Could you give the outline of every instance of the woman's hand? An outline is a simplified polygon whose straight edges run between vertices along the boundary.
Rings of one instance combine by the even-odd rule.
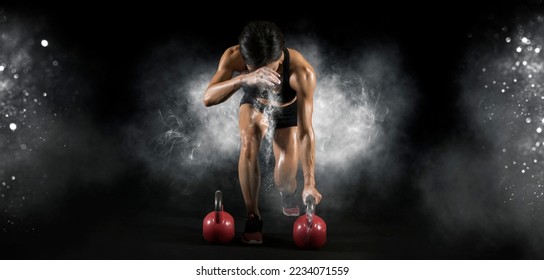
[[[242,83],[243,86],[264,86],[272,88],[281,83],[280,76],[277,72],[268,67],[264,66],[253,71],[249,72],[243,74]]]

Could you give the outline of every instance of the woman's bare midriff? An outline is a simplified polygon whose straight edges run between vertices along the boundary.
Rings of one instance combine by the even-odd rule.
[[[290,105],[294,103],[297,99],[296,95],[291,101],[284,103],[280,103],[276,101],[271,100],[262,98],[256,98],[260,103],[266,106],[270,105],[276,107],[285,107]]]

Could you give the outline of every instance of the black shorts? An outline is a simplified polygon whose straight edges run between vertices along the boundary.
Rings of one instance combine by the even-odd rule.
[[[249,104],[262,113],[270,112],[269,119],[269,123],[272,127],[277,129],[290,127],[297,126],[297,104],[298,100],[287,106],[283,107],[271,106],[263,104],[249,94],[244,94],[240,102],[240,106],[244,104]]]

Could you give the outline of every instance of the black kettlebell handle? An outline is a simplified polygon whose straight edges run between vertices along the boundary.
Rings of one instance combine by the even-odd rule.
[[[216,217],[215,221],[216,223],[220,223],[220,211],[224,210],[223,209],[222,194],[221,190],[217,190],[215,193],[215,205],[214,210],[215,208]]]
[[[307,224],[308,228],[311,228],[313,224],[313,218],[315,211],[316,203],[315,199],[312,195],[308,195],[305,200],[306,204],[306,212]],[[306,237],[306,242],[308,242],[309,238],[309,234],[307,234]]]
[[[221,190],[217,190],[215,193],[215,208],[214,206],[215,211],[222,211],[223,209],[222,194]]]
[[[306,198],[306,213],[309,214],[314,214],[315,212],[316,202],[315,198],[311,195],[308,195]]]

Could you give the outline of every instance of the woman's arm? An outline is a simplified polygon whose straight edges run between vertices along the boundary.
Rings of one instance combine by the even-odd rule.
[[[211,80],[205,92],[203,101],[205,106],[207,107],[219,104],[229,99],[241,86],[242,77],[238,76],[233,78],[234,73],[236,70],[241,68],[240,61],[241,59],[237,53],[237,47],[231,47],[224,52],[219,62],[218,68]]]
[[[302,194],[302,198],[305,203],[307,195],[312,195],[316,200],[316,205],[320,202],[322,197],[316,187],[315,176],[314,172],[315,168],[315,137],[312,124],[313,104],[313,97],[316,85],[316,76],[313,67],[299,54],[301,64],[294,67],[290,81],[292,88],[297,92],[298,130],[298,136],[300,148],[300,158],[303,172],[304,184],[304,189]]]

